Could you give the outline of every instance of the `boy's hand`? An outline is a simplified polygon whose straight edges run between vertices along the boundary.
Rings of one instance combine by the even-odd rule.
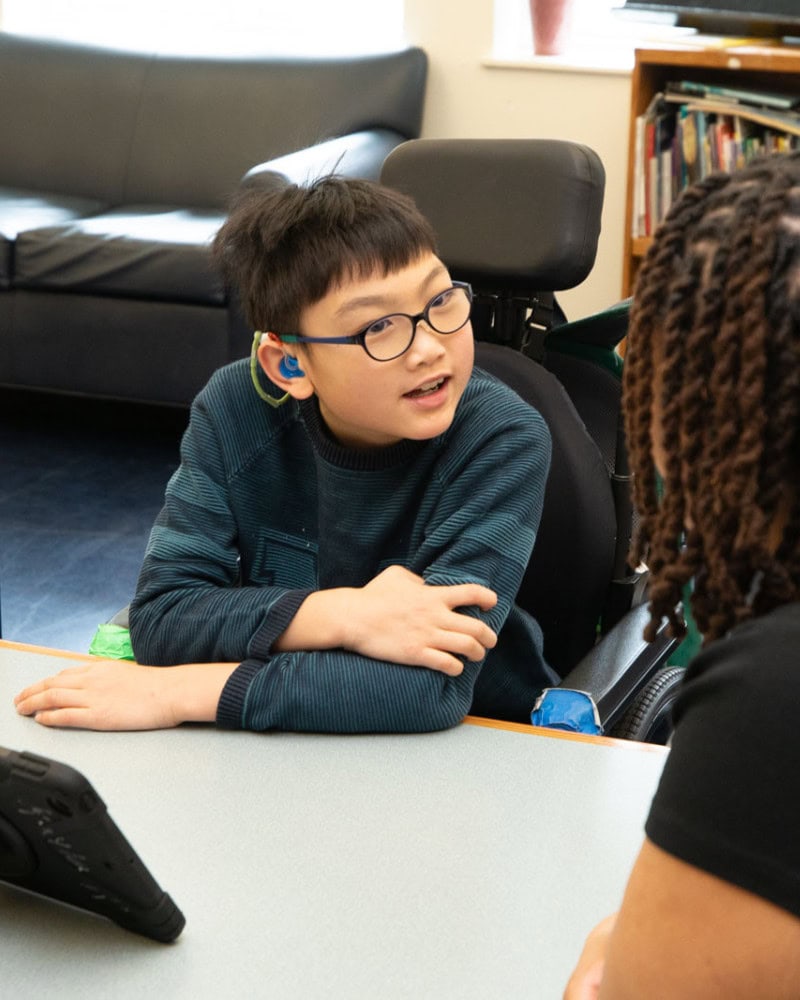
[[[476,606],[485,611],[497,604],[497,594],[480,584],[442,585],[427,585],[422,578],[399,566],[390,566],[360,590],[352,592],[353,598],[347,611],[345,626],[345,646],[368,657],[437,670],[455,677],[463,671],[462,657],[472,661],[480,661],[497,642],[497,636],[484,622],[455,610],[462,607]]]
[[[225,682],[238,664],[189,664],[172,667],[150,667],[116,660],[94,660],[79,666],[70,668],[27,687],[14,700],[18,714],[34,717],[35,721],[45,726],[107,730],[141,730],[171,728],[185,721],[214,721],[218,700]]]

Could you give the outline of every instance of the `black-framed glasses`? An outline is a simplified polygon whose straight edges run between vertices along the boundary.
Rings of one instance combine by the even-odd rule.
[[[359,344],[373,360],[384,362],[393,360],[406,352],[414,341],[418,323],[423,320],[430,329],[439,334],[445,335],[457,332],[465,326],[470,317],[473,295],[471,286],[467,283],[454,281],[451,287],[437,294],[428,302],[423,311],[415,315],[400,313],[390,314],[375,320],[353,335],[333,337],[309,337],[296,334],[280,334],[279,339],[287,343]]]

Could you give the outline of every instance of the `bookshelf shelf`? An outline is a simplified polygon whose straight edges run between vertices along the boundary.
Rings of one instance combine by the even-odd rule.
[[[631,294],[639,264],[651,241],[649,236],[634,235],[634,219],[636,196],[637,119],[646,112],[654,95],[665,90],[667,83],[686,80],[709,85],[800,96],[800,47],[730,45],[716,48],[637,49],[632,79],[622,296]]]

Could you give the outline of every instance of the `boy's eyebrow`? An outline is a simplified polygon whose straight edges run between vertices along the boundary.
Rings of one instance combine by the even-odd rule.
[[[338,317],[368,306],[377,306],[386,302],[386,295],[368,295],[348,300],[339,307],[334,314],[334,317]],[[447,267],[442,263],[437,263],[420,284],[420,288],[426,287],[435,278],[448,273]]]

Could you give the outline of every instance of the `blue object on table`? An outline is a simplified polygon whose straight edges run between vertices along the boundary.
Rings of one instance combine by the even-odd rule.
[[[603,729],[601,725],[597,708],[592,698],[586,692],[562,688],[545,688],[539,697],[531,713],[531,721],[533,725],[546,727],[571,732],[595,735],[602,735]]]

